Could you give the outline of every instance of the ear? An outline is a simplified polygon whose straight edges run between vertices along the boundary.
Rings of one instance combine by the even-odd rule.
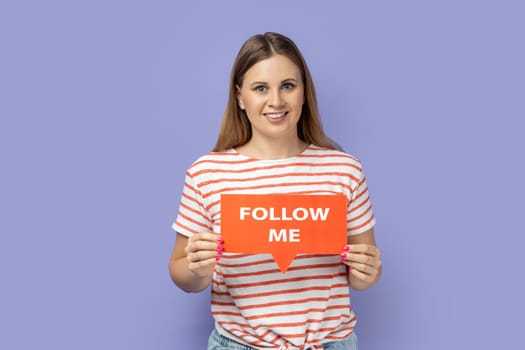
[[[241,92],[241,90],[239,86],[237,85],[235,85],[236,89],[236,94],[238,105],[241,110],[245,110],[245,108],[242,97]]]

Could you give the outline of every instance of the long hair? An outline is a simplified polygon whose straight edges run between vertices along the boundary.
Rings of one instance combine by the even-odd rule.
[[[312,78],[304,58],[292,40],[281,34],[268,32],[264,34],[258,34],[251,37],[244,43],[239,52],[232,68],[229,85],[229,95],[225,112],[222,121],[217,141],[213,151],[222,151],[243,145],[251,139],[252,134],[251,125],[245,112],[239,107],[237,99],[237,86],[241,86],[246,72],[254,65],[260,61],[267,59],[277,54],[287,57],[299,68],[304,86],[305,97],[301,115],[297,127],[298,137],[307,143],[330,149],[342,149],[336,143],[326,136],[323,130],[319,114],[315,90]]]

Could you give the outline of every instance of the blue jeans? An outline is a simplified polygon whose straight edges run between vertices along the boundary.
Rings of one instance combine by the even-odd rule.
[[[236,342],[219,334],[215,329],[210,336],[207,350],[257,350],[253,348]],[[341,341],[334,341],[323,344],[323,350],[358,350],[357,337],[354,332],[346,339]]]

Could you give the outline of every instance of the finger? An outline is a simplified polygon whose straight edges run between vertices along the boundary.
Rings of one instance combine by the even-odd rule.
[[[214,260],[219,254],[219,251],[216,250],[212,251],[205,251],[201,250],[187,255],[187,259],[190,264],[193,263],[198,263],[204,261],[210,260]]]
[[[347,252],[364,254],[378,257],[380,256],[380,252],[379,248],[373,245],[367,244],[355,244],[351,245],[348,245],[344,247]]]
[[[218,242],[200,241],[197,241],[189,243],[188,248],[188,253],[192,253],[202,251],[217,251],[220,245]]]
[[[377,273],[373,273],[369,274],[363,272],[358,269],[351,266],[350,265],[349,272],[351,274],[360,280],[367,283],[372,283],[375,279],[377,275]]]
[[[369,244],[354,244],[352,245],[348,245],[348,251],[354,253],[358,253],[370,255],[379,255],[380,253],[379,248],[373,245]]]
[[[348,253],[346,255],[346,261],[351,262],[363,264],[371,266],[375,266],[378,265],[379,260],[377,257],[369,255],[364,254]]]
[[[223,242],[223,240],[222,236],[214,233],[208,232],[199,232],[191,237],[190,240],[202,241],[215,242]]]
[[[214,235],[214,240],[204,239],[199,238],[207,238],[200,235],[201,234],[197,234],[188,240],[187,248],[186,246],[185,250],[186,254],[188,254],[202,250],[218,250],[222,245],[223,240],[221,236]]]
[[[369,275],[375,275],[378,273],[378,269],[376,266],[358,263],[348,263],[348,266],[351,267],[351,270],[356,270],[364,274]]]
[[[189,263],[188,268],[192,271],[198,270],[204,268],[208,268],[216,263],[216,259],[212,258],[213,259],[200,260],[195,262]]]

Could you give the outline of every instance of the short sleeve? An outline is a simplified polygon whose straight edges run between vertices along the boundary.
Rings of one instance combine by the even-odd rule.
[[[348,235],[353,235],[362,233],[373,227],[375,224],[375,218],[373,213],[372,206],[365,177],[363,172],[361,172],[361,176],[352,192],[347,214],[347,231]]]
[[[202,194],[200,190],[189,172],[186,175],[180,203],[178,215],[172,226],[174,230],[183,235],[188,237],[199,232],[206,231],[212,231],[212,222],[206,209],[204,202],[202,198]]]

